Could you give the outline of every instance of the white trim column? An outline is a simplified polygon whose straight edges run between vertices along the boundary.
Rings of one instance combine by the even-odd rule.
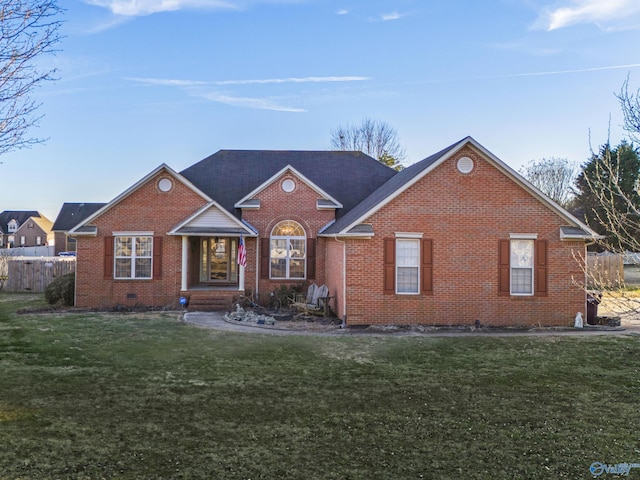
[[[187,288],[188,263],[188,246],[189,248],[188,236],[182,236],[182,249],[181,262],[182,266],[181,277],[181,290],[186,292]]]
[[[245,267],[241,265],[238,265],[239,269],[239,291],[245,292]]]

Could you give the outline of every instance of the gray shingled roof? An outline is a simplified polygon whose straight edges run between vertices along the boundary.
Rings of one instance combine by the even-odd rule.
[[[180,173],[197,187],[227,210],[239,216],[239,211],[234,208],[235,203],[258,187],[286,166],[290,165],[328,194],[343,204],[343,208],[336,213],[339,218],[367,197],[381,185],[398,174],[397,172],[361,152],[333,151],[274,151],[222,150],[185,169]]]
[[[344,215],[322,232],[324,234],[337,234],[378,205],[433,164],[450,151],[458,146],[468,138],[465,138],[426,158],[404,169],[390,179],[374,191],[354,208]]]
[[[19,226],[23,224],[27,220],[31,217],[41,217],[41,214],[37,211],[4,211],[0,213],[0,232],[7,233],[8,231],[8,223],[14,219],[18,222]]]
[[[52,227],[52,231],[58,231],[67,232],[101,208],[107,204],[103,203],[64,203]]]

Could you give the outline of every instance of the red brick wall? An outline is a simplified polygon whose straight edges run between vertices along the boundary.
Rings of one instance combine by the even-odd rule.
[[[259,230],[259,238],[269,238],[272,230],[278,222],[285,220],[292,220],[301,224],[305,231],[308,238],[316,238],[317,232],[334,218],[336,210],[317,210],[317,201],[321,196],[292,173],[286,172],[254,197],[260,200],[260,210],[243,210],[243,219]],[[275,290],[281,285],[295,286],[314,282],[319,285],[325,283],[325,238],[317,238],[316,253],[316,279],[298,280],[276,280],[258,279],[258,288],[261,298],[266,298],[269,292]],[[255,291],[256,285],[256,279],[255,260],[257,243],[255,239],[248,239],[247,244],[248,263],[245,275],[245,286]],[[296,184],[296,189],[290,193],[284,192],[281,187],[281,183],[286,179],[293,179]]]
[[[582,270],[574,258],[574,253],[585,253],[583,242],[561,242],[558,229],[566,222],[503,174],[468,146],[462,151],[438,167],[366,221],[373,224],[375,235],[371,240],[347,240],[347,324],[473,324],[477,319],[484,325],[572,325],[577,312],[585,312],[585,297],[583,291],[572,282],[572,276],[579,280],[583,278]],[[510,233],[535,233],[538,239],[548,241],[548,295],[544,297],[515,297],[498,295],[498,241],[509,238]],[[433,240],[433,295],[383,295],[383,239],[394,237],[395,232],[409,232],[422,233],[424,238]],[[467,155],[473,159],[476,168],[464,176],[456,168],[457,158]]]
[[[326,255],[325,272],[326,284],[329,290],[331,308],[338,318],[343,318],[345,313],[344,304],[344,264],[345,243],[332,239],[327,239],[326,244]]]
[[[162,172],[149,180],[124,199],[97,218],[93,225],[97,226],[98,232],[97,237],[79,237],[77,245],[76,306],[85,307],[109,308],[119,305],[130,307],[138,305],[151,306],[177,306],[181,283],[181,237],[165,235],[171,230],[206,204],[203,198],[164,172]],[[150,231],[156,236],[163,236],[162,259],[162,275],[160,279],[144,280],[115,280],[111,278],[104,278],[103,262],[104,254],[104,238],[115,232],[139,232]],[[156,185],[161,178],[172,178],[173,188],[168,192],[161,192]],[[133,294],[137,298],[127,298]]]

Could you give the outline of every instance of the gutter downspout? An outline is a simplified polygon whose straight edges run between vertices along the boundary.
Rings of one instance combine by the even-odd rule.
[[[346,254],[346,242],[338,239],[337,235],[334,235],[334,239],[339,243],[343,243],[343,270],[342,274],[343,278],[342,290],[343,288],[342,297],[342,303],[343,311],[342,322],[340,328],[346,328],[347,309],[346,306],[346,263],[347,259]]]

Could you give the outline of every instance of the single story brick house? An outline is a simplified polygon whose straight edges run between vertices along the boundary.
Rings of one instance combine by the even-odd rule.
[[[208,303],[225,308],[232,297],[247,293],[260,300],[282,285],[327,284],[333,312],[348,325],[389,324],[474,324],[477,319],[484,325],[572,325],[577,312],[585,313],[584,272],[579,260],[596,233],[548,198],[472,138],[468,137],[398,172],[359,152],[319,151],[252,151],[222,150],[178,173],[164,163],[67,232],[77,239],[76,306],[110,308],[118,305],[177,306],[181,296],[189,299],[189,309]],[[245,254],[246,265],[238,265],[238,250]]]

